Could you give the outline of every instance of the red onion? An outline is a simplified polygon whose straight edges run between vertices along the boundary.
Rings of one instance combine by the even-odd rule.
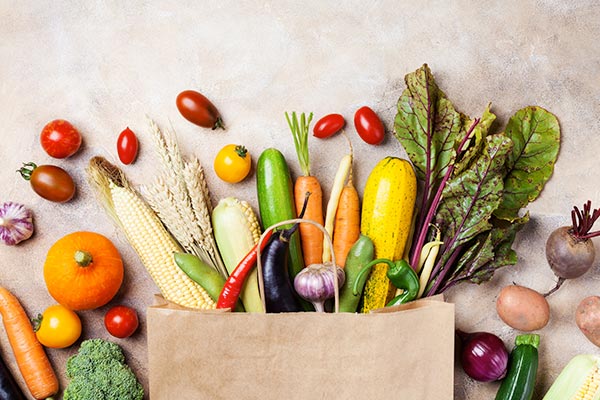
[[[507,371],[508,360],[509,354],[502,340],[494,334],[485,332],[465,333],[457,330],[457,332],[462,341],[463,346],[460,354],[461,364],[465,372],[472,378],[478,381],[486,382],[495,381],[503,378]]]

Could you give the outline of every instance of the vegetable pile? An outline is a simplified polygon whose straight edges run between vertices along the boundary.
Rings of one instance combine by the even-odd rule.
[[[89,182],[103,207],[121,230],[166,300],[186,308],[275,313],[303,311],[365,313],[442,293],[462,282],[484,283],[499,269],[517,262],[513,241],[530,216],[524,209],[539,196],[553,172],[560,146],[560,129],[556,116],[539,106],[528,106],[514,113],[503,130],[494,127],[495,116],[489,103],[480,117],[472,118],[458,111],[437,84],[427,64],[405,76],[406,88],[398,100],[393,134],[405,150],[408,160],[392,154],[381,158],[369,174],[364,189],[354,187],[353,166],[356,161],[343,114],[327,113],[314,124],[312,137],[320,141],[342,131],[348,140],[349,152],[338,159],[339,165],[331,187],[323,189],[312,165],[308,147],[313,113],[284,113],[302,175],[293,177],[284,154],[276,148],[265,148],[257,158],[254,178],[249,148],[231,143],[216,152],[212,164],[216,176],[232,185],[253,178],[256,184],[258,213],[244,200],[230,195],[213,204],[202,162],[183,153],[172,130],[164,131],[152,120],[149,129],[158,157],[159,173],[141,191],[134,187],[123,170],[99,155],[90,159],[86,173]],[[110,239],[94,232],[74,232],[61,238],[49,249],[43,269],[48,292],[59,304],[47,307],[34,331],[15,297],[0,287],[0,308],[17,362],[34,397],[56,395],[59,385],[42,347],[67,348],[77,342],[83,330],[77,312],[109,305],[121,288],[124,274],[122,258]],[[587,273],[595,259],[592,226],[600,215],[589,203],[572,211],[572,225],[553,232],[546,245],[548,263],[560,281],[547,295],[516,284],[505,287],[498,295],[496,307],[499,318],[516,331],[531,332],[543,329],[550,320],[550,306],[546,298],[565,281]],[[466,374],[478,381],[502,381],[496,399],[531,399],[537,371],[539,334],[518,334],[511,354],[499,337],[489,332],[459,333],[462,340],[461,363]],[[67,361],[67,377],[71,380],[64,392],[64,400],[117,398],[142,399],[143,391],[118,345],[100,338],[84,340],[77,354]],[[66,202],[74,197],[76,188],[69,172],[56,166],[27,163],[19,171],[38,195],[52,202]],[[186,120],[205,129],[224,128],[220,112],[206,96],[188,89],[177,96],[176,107]],[[40,142],[51,157],[71,157],[81,146],[81,134],[69,123],[63,120],[50,122],[43,130]],[[32,215],[26,207],[8,202],[0,210],[0,238],[10,246],[29,238],[33,232]],[[110,304],[103,320],[108,334],[123,340],[136,332],[140,323],[136,310],[121,304]],[[386,140],[385,125],[374,110],[365,105],[354,112],[354,131],[363,142],[376,147]],[[590,341],[600,346],[600,297],[593,296],[582,301],[577,311],[577,325]],[[138,136],[128,127],[117,138],[116,154],[125,168],[138,158]],[[6,391],[14,386],[7,376]]]
[[[457,111],[437,85],[428,66],[424,66],[406,76],[407,88],[399,99],[395,125],[395,136],[405,149],[411,161],[389,155],[379,162],[368,177],[361,209],[358,193],[352,183],[352,154],[343,157],[324,211],[320,182],[311,172],[308,142],[312,114],[285,113],[294,142],[302,175],[292,180],[286,158],[275,148],[263,150],[257,162],[256,177],[260,222],[266,231],[282,221],[293,220],[303,203],[306,209],[305,218],[325,227],[334,244],[333,250],[319,229],[307,223],[300,223],[298,235],[295,226],[284,226],[285,230],[275,230],[262,251],[266,255],[264,274],[266,299],[257,298],[256,283],[228,282],[238,263],[255,250],[258,224],[249,220],[254,212],[224,220],[222,210],[213,214],[203,170],[198,160],[189,161],[181,154],[172,132],[164,134],[153,121],[151,127],[163,167],[163,175],[148,191],[152,213],[118,168],[99,158],[93,159],[87,172],[109,213],[126,231],[166,298],[187,306],[210,308],[227,304],[241,311],[247,301],[249,311],[262,311],[259,301],[272,304],[266,310],[289,311],[313,309],[301,299],[321,297],[296,293],[291,283],[304,268],[329,262],[334,251],[340,267],[356,263],[342,283],[343,309],[353,303],[361,312],[440,293],[463,281],[480,283],[490,279],[496,269],[516,263],[516,254],[511,247],[517,232],[530,218],[520,210],[537,197],[552,173],[558,152],[560,133],[556,117],[540,107],[526,107],[511,117],[504,132],[495,132],[492,127],[495,117],[489,104],[480,118],[471,118]],[[220,114],[208,99],[197,92],[188,90],[178,95],[177,104],[183,116],[195,124],[213,129],[220,124]],[[246,147],[229,144],[217,154],[214,165],[217,175],[229,183],[240,182],[249,172],[250,159]],[[375,145],[384,141],[385,128],[373,110],[364,105],[354,115],[355,128],[362,140]],[[125,221],[125,209],[132,206],[117,201],[120,188],[145,211],[135,218],[149,218],[160,232],[159,220],[167,230],[154,239],[134,232],[135,220]],[[342,114],[327,114],[319,120],[314,129],[315,138],[328,138],[346,125]],[[195,303],[178,301],[167,289],[164,276],[174,278],[196,295]],[[348,261],[348,255],[360,234],[372,242],[373,254],[368,259],[360,254]],[[168,244],[152,256],[142,251],[156,240]],[[231,227],[237,220],[245,241],[231,239]],[[251,266],[245,264],[232,279],[244,279],[250,272]],[[159,265],[171,265],[167,271],[156,264],[155,259],[165,260]],[[284,292],[288,306],[278,303]],[[180,254],[182,249],[192,255]]]

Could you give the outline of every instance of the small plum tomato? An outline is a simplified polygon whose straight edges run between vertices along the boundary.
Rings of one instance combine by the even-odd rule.
[[[134,132],[127,127],[126,129],[121,132],[118,138],[117,143],[117,149],[118,155],[120,160],[123,164],[128,165],[134,162],[136,158],[138,151],[138,140]]]

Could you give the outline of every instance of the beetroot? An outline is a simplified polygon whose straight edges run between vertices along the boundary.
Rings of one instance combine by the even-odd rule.
[[[547,296],[559,289],[566,279],[572,279],[580,277],[590,269],[595,259],[595,247],[590,239],[600,235],[600,231],[590,232],[594,223],[600,216],[600,210],[596,209],[591,212],[591,201],[588,201],[583,207],[583,211],[579,210],[576,205],[571,213],[572,221],[572,226],[564,226],[557,229],[551,233],[546,243],[546,255],[548,263],[558,279],[557,285],[544,296]]]

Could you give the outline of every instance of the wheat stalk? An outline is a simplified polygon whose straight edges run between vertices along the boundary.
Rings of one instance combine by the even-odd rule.
[[[183,173],[192,207],[197,222],[203,234],[203,238],[202,247],[206,249],[214,264],[217,265],[217,269],[221,268],[225,271],[227,271],[218,252],[216,243],[214,238],[211,220],[212,205],[203,169],[199,161],[196,157],[192,157],[191,160],[187,161],[184,166]]]
[[[147,187],[147,197],[152,208],[158,215],[166,227],[187,251],[199,257],[227,278],[227,272],[219,254],[213,235],[210,215],[212,208],[210,196],[202,168],[198,159],[194,157],[191,162],[185,162],[182,156],[173,131],[162,132],[154,121],[150,120],[150,128],[161,167],[161,173],[155,181]]]

